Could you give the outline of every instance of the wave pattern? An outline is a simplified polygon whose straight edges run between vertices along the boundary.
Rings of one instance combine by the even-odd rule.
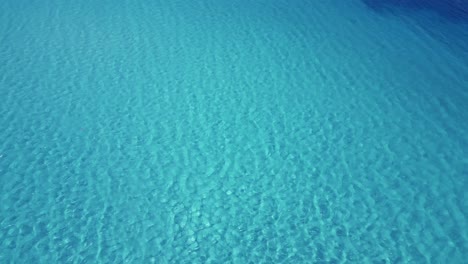
[[[0,263],[15,263],[390,263],[463,262],[468,251],[467,204],[468,126],[467,61],[405,20],[383,18],[367,11],[358,1],[199,1],[52,1],[1,1],[0,6],[0,128]]]

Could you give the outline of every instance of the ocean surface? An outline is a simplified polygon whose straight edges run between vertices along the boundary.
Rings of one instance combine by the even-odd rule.
[[[81,0],[0,0],[0,263],[439,263],[466,263],[468,256],[468,58],[468,3],[438,5],[433,1],[359,0],[171,0]]]

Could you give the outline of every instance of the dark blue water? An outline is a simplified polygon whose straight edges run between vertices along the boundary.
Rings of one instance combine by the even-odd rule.
[[[468,1],[464,0],[446,0],[442,1],[432,0],[361,0],[370,8],[379,12],[393,12],[397,13],[406,12],[411,13],[427,11],[428,12],[432,12],[452,22],[467,23],[468,21]]]

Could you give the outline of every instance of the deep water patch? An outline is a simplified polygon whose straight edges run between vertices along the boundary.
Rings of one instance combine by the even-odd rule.
[[[461,22],[468,23],[468,1],[462,0],[447,0],[443,1],[433,0],[363,0],[367,7],[379,12],[395,12],[402,11],[407,12],[430,11],[435,13],[439,15],[445,19],[455,22]]]
[[[424,30],[427,35],[443,43],[458,57],[463,58],[468,57],[468,1],[464,0],[449,0],[445,1],[425,0],[361,0],[369,10],[383,16],[390,16],[396,18],[400,18],[410,23],[418,28]]]

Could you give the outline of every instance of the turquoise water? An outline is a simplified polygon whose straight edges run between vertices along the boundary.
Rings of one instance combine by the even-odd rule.
[[[384,11],[360,0],[295,1],[229,1],[225,0],[123,1],[5,0],[0,2],[0,263],[463,263],[468,256],[468,48],[468,19],[453,19],[429,8],[408,8],[388,5]]]

